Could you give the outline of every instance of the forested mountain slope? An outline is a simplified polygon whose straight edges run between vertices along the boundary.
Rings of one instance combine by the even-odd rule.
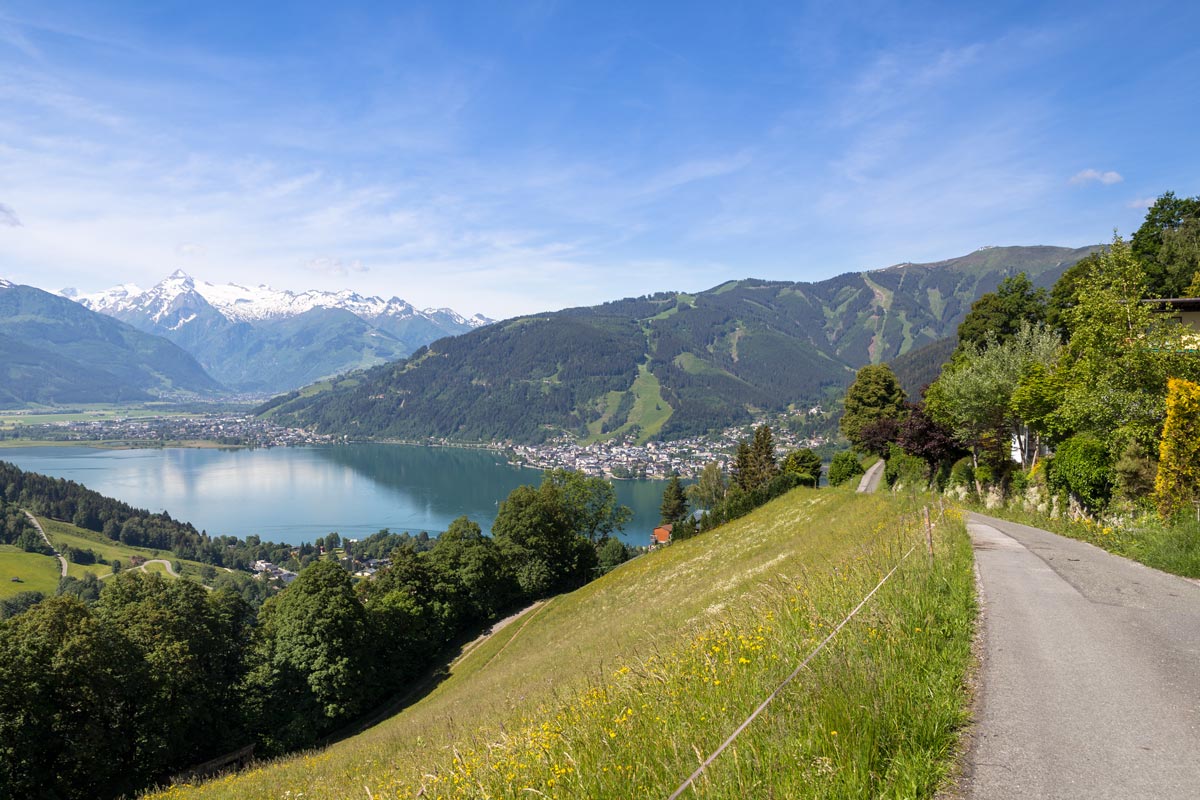
[[[66,299],[32,287],[0,281],[0,405],[16,405],[30,402],[45,403],[99,402],[149,399],[152,395],[167,396],[206,394],[221,388],[190,355],[174,344],[86,308]]]
[[[756,411],[779,411],[840,395],[859,366],[888,360],[952,334],[973,301],[1008,276],[1024,271],[1036,285],[1051,285],[1064,270],[1097,248],[1012,247],[984,249],[962,257],[932,264],[903,264],[881,270],[845,274],[819,283],[732,281],[698,294],[664,293],[506,321],[428,345],[406,360],[370,369],[345,385],[286,395],[264,406],[261,412],[324,432],[361,436],[536,441],[567,432],[579,438],[632,434],[641,439],[680,437],[750,420]]]

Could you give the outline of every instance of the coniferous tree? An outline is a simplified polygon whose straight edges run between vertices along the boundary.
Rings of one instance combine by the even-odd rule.
[[[752,455],[750,445],[744,438],[737,442],[732,469],[732,479],[735,486],[743,492],[747,492],[753,489],[755,477]]]
[[[660,508],[661,524],[678,524],[688,515],[688,505],[685,493],[677,474],[673,474],[665,488],[662,503]]]
[[[770,427],[766,423],[755,430],[753,441],[751,445],[751,462],[753,473],[753,484],[750,488],[755,488],[766,485],[778,474],[779,469],[776,457],[773,433]]]

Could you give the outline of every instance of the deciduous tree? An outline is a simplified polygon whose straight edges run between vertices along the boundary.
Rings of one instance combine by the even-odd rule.
[[[794,474],[801,478],[804,482],[809,483],[814,487],[818,486],[822,465],[820,457],[812,449],[802,448],[791,452],[785,458],[781,468],[783,472]]]
[[[863,448],[862,430],[869,424],[883,418],[899,420],[903,417],[905,406],[905,394],[890,367],[886,364],[866,365],[859,370],[855,380],[848,389],[844,404],[844,412],[840,422],[841,431],[855,448]]]
[[[727,481],[719,463],[712,461],[706,464],[696,483],[690,486],[686,490],[693,506],[702,509],[713,509],[725,499],[728,488]]]
[[[1034,287],[1024,272],[1004,279],[995,292],[982,295],[974,304],[957,330],[960,351],[965,348],[983,346],[989,337],[1002,344],[1017,333],[1024,324],[1037,325],[1046,322],[1047,296],[1045,289]]]

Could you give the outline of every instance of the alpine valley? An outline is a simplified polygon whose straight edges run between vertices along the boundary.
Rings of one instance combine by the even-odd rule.
[[[462,333],[492,322],[481,316],[466,318],[449,309],[417,309],[399,298],[364,297],[350,291],[328,292],[312,290],[299,293],[262,286],[213,285],[177,271],[148,291],[128,284],[94,294],[81,295],[69,288],[59,292],[91,310],[121,320],[138,330],[167,339],[192,355],[217,382],[235,392],[269,394],[282,392],[351,370],[406,357],[423,345],[446,336]]]
[[[836,405],[859,367],[922,350],[928,357],[908,358],[914,371],[927,359],[942,359],[954,346],[946,344],[976,298],[995,289],[1004,278],[1024,271],[1035,286],[1048,287],[1071,265],[1100,248],[987,247],[965,256],[931,264],[906,263],[880,270],[846,274],[816,283],[734,280],[697,294],[663,293],[512,319],[428,344],[409,357],[278,397],[260,408],[259,413],[284,423],[352,437],[537,442],[565,435],[581,440],[680,438],[748,422],[761,413],[778,413],[822,403]]]

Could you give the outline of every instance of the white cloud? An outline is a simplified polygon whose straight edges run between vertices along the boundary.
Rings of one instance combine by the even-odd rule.
[[[0,202],[0,226],[13,227],[20,227],[22,223],[12,208]]]
[[[308,259],[303,266],[310,271],[333,276],[344,276],[354,273],[364,273],[370,270],[359,260],[344,261],[339,259],[324,257]]]
[[[1144,197],[1142,198],[1135,198],[1127,203],[1127,207],[1133,209],[1148,209],[1153,206],[1156,201],[1156,197]]]
[[[1102,172],[1092,168],[1088,168],[1077,173],[1070,179],[1070,183],[1076,185],[1084,184],[1092,182],[1098,182],[1108,186],[1114,184],[1124,181],[1124,177],[1115,171],[1108,171]]]
[[[208,254],[208,248],[201,244],[190,242],[184,242],[176,247],[176,253],[183,257],[202,257]]]

